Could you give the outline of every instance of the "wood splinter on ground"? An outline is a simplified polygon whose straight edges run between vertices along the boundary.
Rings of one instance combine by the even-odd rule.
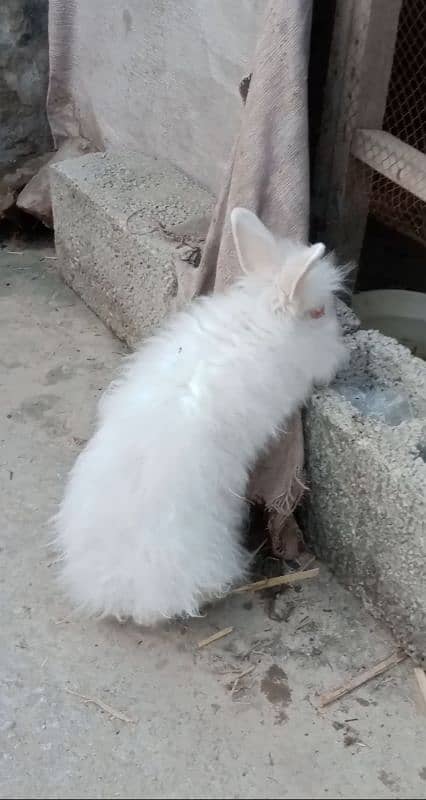
[[[199,641],[198,644],[198,650],[232,633],[234,629],[230,626],[225,628],[206,638]]]
[[[342,686],[330,692],[322,694],[319,699],[319,705],[322,709],[349,693],[403,661],[407,656],[404,651],[398,650],[369,669],[364,669],[352,678],[348,679]]]
[[[308,570],[295,572],[275,577],[267,578],[251,583],[243,585],[232,590],[231,590],[230,594],[234,594],[246,592],[254,592],[283,585],[289,585],[298,583],[318,576],[319,572],[319,568],[318,567]]]
[[[242,680],[247,676],[254,671],[256,665],[252,665],[240,673],[239,673],[233,682],[231,690],[231,695],[233,695],[240,691],[241,687],[240,685]]]
[[[81,694],[66,687],[65,691],[69,694],[74,696],[86,703],[94,704],[95,705],[104,711],[112,718],[120,720],[126,723],[132,724],[136,724],[138,722],[134,719],[130,718],[123,713],[116,710],[101,700],[97,698]]]
[[[414,670],[415,675],[424,703],[426,709],[426,676],[425,672],[422,668],[416,667]]]
[[[243,585],[234,589],[229,592],[230,595],[248,592],[255,592],[275,587],[295,584],[318,576],[319,572],[319,568],[315,568],[308,570],[302,570],[275,577],[262,579],[258,581]],[[198,643],[198,649],[206,646],[232,632],[234,628],[230,627],[222,630],[203,640]]]

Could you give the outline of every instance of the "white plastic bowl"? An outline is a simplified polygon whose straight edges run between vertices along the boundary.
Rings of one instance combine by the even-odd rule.
[[[426,294],[418,292],[399,290],[374,290],[353,295],[353,309],[359,318],[363,329],[375,329],[388,336],[392,337],[410,349],[413,355],[426,360]]]

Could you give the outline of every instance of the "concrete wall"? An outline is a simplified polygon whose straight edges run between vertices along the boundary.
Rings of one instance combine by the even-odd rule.
[[[52,109],[53,123],[69,125],[68,135],[79,134],[107,148],[129,148],[164,157],[215,192],[219,187],[222,174],[237,129],[241,106],[238,88],[241,79],[249,73],[262,11],[265,7],[265,0],[142,0],[117,0],[113,4],[100,0],[76,0],[71,5],[64,0],[52,0],[52,49],[55,59],[53,67],[59,98],[68,98],[62,119],[60,108]],[[69,119],[69,108],[72,103],[77,124],[74,128]]]
[[[45,109],[48,77],[48,51],[47,28],[48,0],[1,0],[0,49],[0,172],[11,167],[20,157],[44,152],[49,146],[50,138]]]

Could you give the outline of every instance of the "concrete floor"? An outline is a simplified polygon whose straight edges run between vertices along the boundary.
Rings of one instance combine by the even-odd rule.
[[[71,610],[55,582],[55,556],[48,550],[48,520],[60,496],[66,473],[89,432],[96,400],[115,369],[122,348],[101,323],[56,276],[52,250],[22,250],[14,244],[0,251],[0,435],[1,525],[0,796],[19,798],[326,798],[409,798],[426,796],[425,720],[409,660],[320,713],[317,709],[318,693],[338,686],[350,674],[390,653],[396,647],[389,636],[322,567],[320,579],[304,584],[300,591],[289,590],[276,601],[284,621],[271,620],[264,598],[237,596],[210,609],[205,618],[151,632],[111,623],[84,622],[67,619]],[[235,626],[232,635],[200,651],[196,641],[228,625]],[[116,718],[71,692],[99,699],[134,722]],[[232,692],[237,675],[250,667],[254,668]]]

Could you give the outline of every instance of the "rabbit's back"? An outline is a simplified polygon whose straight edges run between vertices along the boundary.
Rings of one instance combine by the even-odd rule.
[[[122,376],[102,400],[98,429],[76,462],[57,520],[58,541],[64,556],[62,575],[68,590],[77,606],[92,614],[111,614],[118,617],[132,616],[141,623],[148,624],[179,614],[197,614],[202,597],[223,593],[234,581],[243,577],[248,557],[240,545],[241,529],[247,509],[241,494],[247,480],[247,466],[230,442],[226,447],[214,421],[215,391],[201,385],[209,372],[211,362],[205,357],[201,359],[192,339],[184,356],[185,330],[183,324],[178,343],[169,331],[130,360]]]

